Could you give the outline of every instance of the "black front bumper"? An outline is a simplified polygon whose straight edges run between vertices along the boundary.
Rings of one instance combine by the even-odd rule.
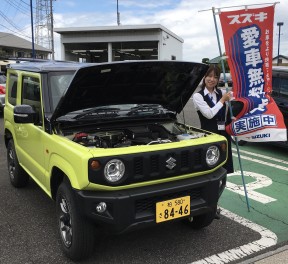
[[[212,173],[183,180],[124,190],[118,191],[75,191],[75,195],[77,202],[77,207],[80,213],[94,222],[114,232],[122,232],[148,225],[156,224],[155,208],[157,202],[168,200],[189,195],[190,196],[191,212],[190,216],[201,215],[214,210],[217,205],[218,200],[224,189],[226,184],[226,170],[221,168]],[[103,214],[96,212],[96,206],[101,202],[107,203],[107,209]]]

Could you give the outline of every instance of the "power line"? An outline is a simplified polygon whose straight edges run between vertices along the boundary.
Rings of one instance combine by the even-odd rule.
[[[14,23],[14,22],[9,19],[1,10],[0,12],[0,17],[1,15],[8,24],[9,24],[18,31],[22,31],[22,29],[21,29],[15,24]],[[22,35],[26,36],[23,34],[22,34]]]
[[[5,0],[6,4],[5,6],[3,3],[0,13],[0,17],[2,17],[3,23],[1,23],[1,26],[9,31],[14,33],[17,35],[22,36],[27,39],[31,39],[30,35],[26,35],[23,31],[26,31],[27,27],[21,28],[17,25],[25,25],[26,23],[26,19],[24,23],[18,19],[18,21],[17,22],[17,18],[25,19],[25,17],[23,17],[23,13],[28,19],[29,15],[28,12],[29,12],[27,8],[28,4],[22,1],[21,0],[22,3],[18,1],[11,1]],[[22,5],[23,2],[26,6],[26,7]]]
[[[18,32],[11,29],[2,24],[0,24],[0,26],[1,26],[14,33],[17,35],[20,35],[30,40],[31,40],[31,37]],[[2,38],[6,37],[7,36],[3,36]],[[12,33],[8,33],[6,34],[10,34]]]
[[[22,6],[21,3],[18,2],[17,4],[15,0],[9,1],[10,0],[5,0],[6,4],[7,3],[14,8],[22,13],[26,15],[28,15],[29,11],[29,5],[23,1],[19,1],[25,4],[26,6],[27,7]]]
[[[53,35],[53,15],[52,0],[32,0],[36,2],[36,6],[33,5],[31,9],[31,2],[23,0],[5,0],[6,4],[5,6],[4,2],[0,11],[0,17],[2,20],[0,25],[8,31],[17,35],[22,36],[28,40],[33,41],[33,37],[29,34],[22,33],[32,26],[28,20],[31,16],[32,19],[31,13],[32,11],[36,19],[35,20],[33,33],[35,33],[35,43],[50,49],[54,50]],[[21,30],[20,25],[26,25],[30,25]],[[24,17],[25,23],[19,22],[19,20],[23,20]]]

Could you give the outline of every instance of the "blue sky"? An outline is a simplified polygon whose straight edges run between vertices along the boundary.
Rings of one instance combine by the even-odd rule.
[[[203,57],[213,58],[219,55],[212,11],[198,12],[201,10],[211,9],[213,6],[219,8],[232,6],[271,3],[264,0],[141,0],[118,0],[118,4],[120,15],[120,21],[122,25],[157,24],[161,24],[177,35],[184,39],[183,50],[183,59],[193,61],[201,61]],[[117,25],[117,0],[57,0],[53,2],[54,28],[69,27],[108,26]],[[0,31],[9,32],[31,40],[31,33],[30,0],[1,0],[0,11]],[[281,37],[280,54],[288,56],[288,0],[282,0],[276,6],[275,10],[274,29],[274,48],[273,56],[277,56],[278,40],[278,31],[277,22],[284,22],[284,26],[281,29]],[[54,34],[55,42],[55,53],[56,59],[60,59],[60,41],[58,33]],[[224,51],[219,18],[216,18],[221,40],[222,51]],[[35,23],[35,14],[36,0],[33,0],[34,20]]]
[[[103,1],[99,0],[88,0],[82,1],[58,0],[53,3],[55,10],[62,10],[61,13],[65,13],[74,12],[77,10],[81,10],[81,12],[98,12],[109,13],[114,11],[116,15],[117,9],[117,0],[107,0]],[[174,9],[178,5],[180,1],[176,0],[167,0],[151,1],[147,0],[143,1],[131,0],[118,0],[118,7],[119,11],[128,12],[135,12],[135,10],[142,11],[151,12],[158,12],[164,9]]]

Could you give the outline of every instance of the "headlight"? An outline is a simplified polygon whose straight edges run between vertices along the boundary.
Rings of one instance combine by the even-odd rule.
[[[120,160],[116,159],[111,159],[105,166],[104,171],[104,175],[106,179],[110,182],[116,182],[120,180],[123,176],[125,172],[125,167],[124,163]]]
[[[207,151],[206,154],[206,162],[208,166],[212,166],[216,164],[218,161],[220,157],[220,152],[218,148],[219,147],[214,146],[210,146]]]

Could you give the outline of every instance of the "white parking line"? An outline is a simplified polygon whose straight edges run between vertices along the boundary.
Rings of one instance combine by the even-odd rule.
[[[261,154],[259,154],[243,150],[240,150],[240,156],[242,152],[243,153],[254,156],[261,158],[271,160],[269,161],[274,161],[280,163],[287,164],[288,166],[288,161],[283,160],[275,158]],[[237,149],[236,148],[232,148],[233,151],[237,152]]]
[[[253,199],[263,204],[267,204],[268,203],[278,201],[272,197],[260,193],[255,190],[260,189],[270,186],[274,182],[268,177],[262,174],[257,173],[248,171],[243,171],[243,175],[254,179],[254,181],[246,184],[246,188],[249,199]],[[232,191],[241,195],[245,196],[244,186],[229,182],[229,178],[235,176],[241,175],[241,171],[236,171],[233,173],[231,173],[226,176],[228,176],[228,180],[226,184],[226,189]]]
[[[280,166],[282,165],[277,165],[277,164],[264,161],[257,159],[252,158],[245,156],[241,155],[241,152],[240,154],[240,158],[243,159],[251,161],[262,164],[268,166],[282,170],[287,171],[288,171],[288,167]],[[238,154],[237,153],[233,154],[235,153],[232,154],[233,156],[238,158]]]
[[[201,260],[190,263],[192,264],[222,264],[241,259],[261,250],[272,246],[277,243],[277,238],[276,234],[269,230],[248,220],[233,213],[225,209],[221,208],[221,214],[251,229],[256,232],[257,232],[261,235],[260,239],[238,247],[213,255]]]

